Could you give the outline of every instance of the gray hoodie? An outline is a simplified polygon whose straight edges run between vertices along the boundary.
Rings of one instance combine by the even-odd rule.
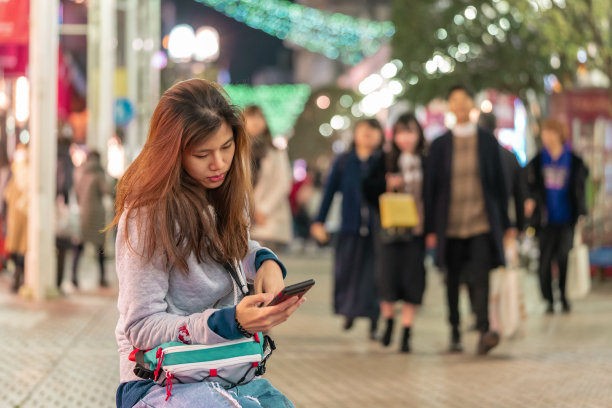
[[[115,331],[120,357],[120,382],[126,382],[141,379],[132,372],[136,364],[128,359],[133,348],[150,349],[168,341],[179,341],[179,333],[184,325],[187,329],[192,343],[205,344],[216,344],[227,340],[214,332],[208,325],[208,317],[218,309],[234,306],[236,300],[242,297],[241,291],[236,291],[231,276],[222,266],[214,262],[198,263],[194,254],[190,255],[187,261],[189,270],[186,274],[172,267],[168,273],[164,270],[161,256],[155,256],[148,263],[142,256],[143,241],[137,234],[137,229],[135,215],[130,216],[129,223],[124,212],[119,222],[116,244],[116,269],[119,281],[118,307],[120,315]],[[256,276],[255,263],[256,252],[263,249],[257,242],[249,240],[249,252],[241,263],[248,282],[252,282]],[[123,228],[128,221],[130,244],[136,251],[129,250]]]

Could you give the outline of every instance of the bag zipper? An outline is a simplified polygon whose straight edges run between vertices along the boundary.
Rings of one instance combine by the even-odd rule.
[[[224,366],[235,365],[235,364],[259,362],[261,361],[261,355],[258,354],[254,355],[249,355],[219,360],[204,362],[185,363],[183,364],[165,365],[161,367],[167,372],[179,373],[183,370],[188,370],[196,368],[201,368],[210,370],[215,368],[219,369],[219,362],[222,361]]]
[[[211,349],[243,343],[256,342],[252,337],[243,339],[228,341],[214,345],[194,345],[174,346],[168,347],[163,350],[164,354],[169,354],[177,352],[185,352],[199,350]]]

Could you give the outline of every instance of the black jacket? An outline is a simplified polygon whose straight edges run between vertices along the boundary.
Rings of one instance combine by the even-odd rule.
[[[451,175],[453,152],[453,133],[449,131],[433,142],[429,151],[426,167],[424,189],[425,217],[425,225],[426,233],[433,233],[437,235],[438,245],[436,253],[436,264],[441,267],[445,266],[447,239],[446,235],[451,195]],[[500,157],[499,144],[493,135],[483,129],[478,128],[478,155],[480,176],[488,219],[495,247],[495,266],[504,265],[503,237],[505,230],[509,228],[509,223],[507,207],[508,203],[507,192]]]
[[[525,229],[526,225],[524,210],[524,203],[529,194],[525,171],[520,165],[515,154],[500,146],[500,156],[503,168],[506,185],[506,189],[508,198],[513,198],[514,204],[514,210],[515,214],[514,225],[519,231]]]
[[[535,200],[536,206],[531,219],[530,224],[537,229],[547,225],[547,205],[546,190],[542,167],[542,154],[541,152],[530,161],[527,167],[527,177],[529,188],[530,197]],[[571,224],[575,225],[579,217],[587,214],[585,186],[589,171],[581,158],[575,154],[571,152],[571,162],[569,186],[569,197],[571,213]]]

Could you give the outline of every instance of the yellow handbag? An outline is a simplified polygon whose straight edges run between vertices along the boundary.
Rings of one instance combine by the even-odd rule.
[[[404,193],[384,193],[379,198],[379,203],[381,222],[381,226],[384,228],[409,228],[416,227],[419,222],[419,217],[418,213],[413,195]]]

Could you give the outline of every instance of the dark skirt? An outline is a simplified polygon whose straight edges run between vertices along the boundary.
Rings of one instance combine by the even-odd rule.
[[[379,246],[380,255],[378,260],[376,276],[378,295],[382,301],[390,302],[401,301],[418,305],[422,304],[422,299],[425,288],[425,281],[426,275],[424,263],[425,253],[425,244],[423,236],[418,236],[406,242],[399,242],[383,244]]]
[[[337,236],[338,240],[336,245],[335,264],[334,309],[335,313],[351,318],[358,317],[366,317],[377,320],[380,312],[376,294],[374,272],[374,243],[371,235],[363,237],[356,233],[342,232]]]

